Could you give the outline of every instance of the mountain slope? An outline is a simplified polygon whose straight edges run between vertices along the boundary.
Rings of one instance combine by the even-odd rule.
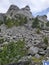
[[[29,6],[27,6],[21,9],[18,9],[20,8],[14,5],[11,5],[7,12],[4,14],[0,14],[0,20],[4,21],[5,22],[1,24],[0,27],[0,65],[42,65],[42,61],[45,60],[47,60],[48,62],[49,58],[49,45],[48,47],[49,43],[49,28],[46,28],[47,18],[47,16],[46,15],[42,16],[38,16],[35,18],[33,18],[32,13],[31,14]],[[49,27],[49,24],[48,25]]]

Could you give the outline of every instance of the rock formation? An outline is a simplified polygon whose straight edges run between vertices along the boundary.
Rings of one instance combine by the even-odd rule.
[[[25,42],[25,48],[23,49],[26,49],[28,53],[25,55],[27,56],[21,57],[21,60],[20,58],[16,64],[14,61],[17,57],[20,57],[18,56],[15,58],[14,58],[13,62],[12,62],[7,65],[29,65],[27,64],[32,65],[42,65],[42,61],[45,60],[49,60],[46,58],[49,58],[49,45],[48,47],[49,43],[49,28],[48,30],[46,29],[42,30],[44,29],[40,29],[40,33],[38,34],[37,32],[38,28],[33,28],[31,27],[32,23],[35,19],[32,15],[32,12],[31,14],[29,6],[27,6],[21,9],[18,9],[20,8],[14,5],[11,5],[7,12],[4,14],[0,14],[0,20],[5,22],[5,18],[8,17],[6,18],[17,19],[21,14],[22,18],[23,16],[27,17],[28,21],[25,25],[19,26],[15,27],[17,26],[10,27],[12,28],[6,28],[8,27],[4,24],[0,25],[0,37],[1,39],[4,38],[4,41],[0,40],[0,51],[1,53],[1,48],[3,48],[4,44],[8,44],[8,43],[13,41],[14,42],[18,41],[19,40],[24,40]],[[40,23],[42,22],[46,23],[47,21],[48,23],[47,16],[43,15],[45,16],[37,16],[38,19]],[[46,36],[46,42],[44,39]],[[13,59],[13,58],[11,55],[12,59]]]

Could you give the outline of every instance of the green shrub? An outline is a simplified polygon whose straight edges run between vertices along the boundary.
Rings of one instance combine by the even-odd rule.
[[[19,26],[19,20],[16,20],[13,22],[15,26]]]
[[[38,28],[36,32],[38,34],[40,34],[40,29]]]
[[[0,20],[0,25],[3,24],[3,21]]]
[[[27,17],[21,17],[20,20],[19,25],[22,25],[27,23]]]
[[[5,65],[9,63],[16,62],[20,59],[21,59],[21,57],[25,56],[27,52],[24,48],[25,46],[25,42],[20,40],[15,43],[16,42],[10,42],[10,43],[6,45],[7,44],[4,45],[2,51],[0,53],[0,65]]]
[[[9,18],[8,18],[5,23],[5,26],[6,24],[8,28],[12,27],[14,24],[13,25],[13,20]]]
[[[6,18],[5,25],[7,25],[8,28],[10,28],[15,25],[16,26],[20,26],[27,23],[27,17],[24,17],[20,16],[20,18],[16,20],[8,18],[7,20]]]
[[[36,17],[33,22],[32,24],[32,28],[40,28],[39,21],[37,17]]]
[[[27,17],[24,17],[24,22],[26,25],[27,21]]]
[[[1,28],[0,31],[1,33]]]
[[[46,24],[47,27],[49,27],[49,20]]]
[[[42,29],[44,27],[44,23],[42,23],[41,26]]]
[[[48,45],[48,38],[46,37],[45,36],[43,40],[44,42],[44,43]]]
[[[0,38],[0,44],[4,42],[4,38]]]
[[[24,24],[24,20],[25,19],[21,18],[19,24],[19,25],[23,25]]]

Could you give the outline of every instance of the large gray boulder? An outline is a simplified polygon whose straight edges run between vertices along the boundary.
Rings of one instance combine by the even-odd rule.
[[[35,47],[33,47],[33,46],[29,48],[28,53],[29,54],[33,56],[38,53],[39,48]]]

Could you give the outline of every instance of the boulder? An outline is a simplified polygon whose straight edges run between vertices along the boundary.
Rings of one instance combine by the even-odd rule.
[[[49,57],[49,47],[47,47],[46,52],[46,56]]]
[[[38,54],[44,56],[45,54],[44,50],[43,52],[39,52]]]
[[[38,53],[39,48],[35,47],[34,48],[33,46],[29,48],[28,53],[29,54],[33,56],[34,55]]]
[[[46,49],[47,47],[47,45],[45,43],[41,42],[37,44],[36,47]]]
[[[41,48],[39,48],[39,50],[38,54],[41,55],[45,55],[45,50],[44,50]]]
[[[38,60],[41,56],[39,54],[36,54],[35,56]]]

